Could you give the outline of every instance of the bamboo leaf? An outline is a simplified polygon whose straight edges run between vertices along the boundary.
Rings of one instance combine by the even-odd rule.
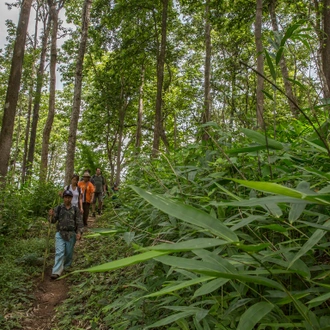
[[[206,295],[218,289],[229,281],[229,279],[217,278],[203,285],[203,286],[196,290],[193,297],[195,298],[197,297]]]
[[[245,311],[241,317],[238,325],[237,330],[252,330],[260,320],[270,312],[274,307],[274,305],[270,303],[266,302],[259,302],[250,307],[247,311]]]
[[[231,273],[219,271],[217,267],[213,264],[206,262],[177,257],[162,256],[154,259],[160,262],[173,267],[180,268],[196,272],[196,273],[220,278],[224,278],[246,282],[258,284],[263,285],[269,287],[276,288],[282,291],[285,291],[281,284],[275,281],[262,276],[245,275],[241,275],[238,273],[233,274]]]
[[[164,326],[172,323],[176,321],[192,315],[196,314],[196,311],[185,311],[183,312],[174,314],[169,316],[146,327],[144,328],[147,329],[154,328]]]
[[[238,238],[234,232],[232,231],[219,220],[206,213],[201,210],[192,207],[172,200],[171,199],[152,194],[140,188],[133,186],[131,186],[132,189],[148,202],[154,206],[167,214],[191,224],[208,230],[215,235],[220,237],[224,239],[229,242],[238,242]]]
[[[135,264],[161,256],[171,253],[167,251],[149,251],[144,253],[118,260],[103,264],[85,269],[81,270],[77,270],[72,273],[87,272],[104,272],[128,266]]]
[[[203,277],[198,277],[172,286],[168,286],[158,291],[148,295],[144,296],[143,298],[155,297],[168,294],[191,286],[194,285],[215,279],[215,277],[205,276],[201,276]]]
[[[322,237],[327,233],[325,230],[317,229],[313,234],[294,257],[291,261],[288,267],[289,268],[292,266],[295,261],[304,255],[317,244]],[[329,220],[323,225],[326,227],[330,227],[330,220]]]
[[[308,304],[321,303],[330,299],[330,292],[325,294],[324,294],[320,296],[309,301],[308,300]]]
[[[256,131],[245,128],[243,128],[241,129],[244,134],[252,140],[264,146],[267,146],[272,149],[281,150],[283,149],[283,145],[279,142],[273,139],[268,137],[266,142],[266,139],[264,135]]]
[[[182,242],[171,244],[162,244],[153,246],[146,248],[149,250],[164,251],[177,252],[190,251],[196,249],[201,249],[219,246],[222,245],[228,244],[228,242],[224,240],[212,238],[196,238],[198,239],[194,239]]]
[[[250,181],[228,178],[228,179],[250,188],[265,192],[270,193],[281,195],[303,200],[307,203],[307,201],[318,204],[329,204],[330,195],[324,194],[316,194],[310,195],[294,189],[279,185],[279,184],[268,182]]]
[[[272,62],[272,60],[267,50],[265,50],[266,60],[272,77],[275,82],[276,80],[276,72],[274,66]]]

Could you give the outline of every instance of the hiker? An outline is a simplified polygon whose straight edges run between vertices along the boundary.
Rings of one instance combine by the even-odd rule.
[[[71,182],[72,183],[63,189],[65,190],[69,190],[73,193],[73,197],[71,203],[73,206],[77,206],[81,213],[83,214],[83,210],[82,197],[81,188],[78,186],[79,176],[78,174],[74,174],[72,177]]]
[[[77,239],[80,240],[82,233],[83,225],[78,207],[72,205],[73,193],[69,190],[65,190],[63,194],[63,203],[53,209],[49,210],[49,214],[51,223],[57,223],[57,231],[55,237],[55,261],[51,276],[52,279],[56,279],[62,274],[63,270],[71,266],[73,254],[74,246]]]
[[[104,178],[101,173],[101,169],[97,167],[95,175],[92,176],[91,181],[94,184],[95,188],[94,198],[92,206],[92,216],[95,217],[95,213],[96,203],[98,199],[98,214],[100,215],[102,210],[103,198],[105,196],[106,190],[106,183]]]
[[[83,211],[83,223],[86,228],[89,224],[87,223],[89,214],[90,204],[92,203],[94,196],[95,189],[93,184],[90,181],[90,177],[91,179],[90,173],[86,170],[83,175],[83,181],[80,181],[78,184],[81,190],[83,195],[82,199]]]

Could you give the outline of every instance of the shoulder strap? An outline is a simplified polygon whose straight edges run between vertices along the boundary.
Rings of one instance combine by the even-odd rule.
[[[70,189],[70,185],[69,184],[66,188],[66,190],[69,190]]]
[[[60,214],[62,208],[62,204],[58,206],[56,215],[57,219],[58,220],[59,220]]]

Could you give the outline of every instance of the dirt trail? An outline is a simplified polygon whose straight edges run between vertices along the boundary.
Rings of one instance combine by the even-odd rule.
[[[27,330],[51,330],[54,325],[53,323],[56,313],[55,308],[63,302],[68,297],[69,285],[65,278],[60,280],[51,280],[50,278],[52,267],[49,267],[45,273],[44,281],[41,283],[41,278],[36,280],[36,286],[34,294],[35,299],[33,305],[26,313],[26,318],[21,323],[22,329]],[[75,254],[79,254],[79,248],[83,241],[77,241],[75,248]],[[93,227],[95,218],[88,218],[89,227]]]
[[[23,330],[50,330],[52,326],[52,322],[54,318],[55,314],[55,309],[62,301],[66,299],[69,287],[65,279],[55,281],[50,279],[51,272],[52,268],[46,269],[44,282],[38,283],[35,292],[35,300],[32,308],[27,311],[27,318],[22,322]]]

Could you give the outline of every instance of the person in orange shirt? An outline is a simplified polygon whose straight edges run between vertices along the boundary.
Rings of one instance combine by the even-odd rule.
[[[83,175],[83,181],[80,181],[78,184],[81,190],[83,197],[83,222],[85,227],[89,226],[88,225],[87,220],[88,220],[90,205],[93,202],[95,189],[94,185],[90,182],[90,178],[91,178],[89,171],[85,171]]]

